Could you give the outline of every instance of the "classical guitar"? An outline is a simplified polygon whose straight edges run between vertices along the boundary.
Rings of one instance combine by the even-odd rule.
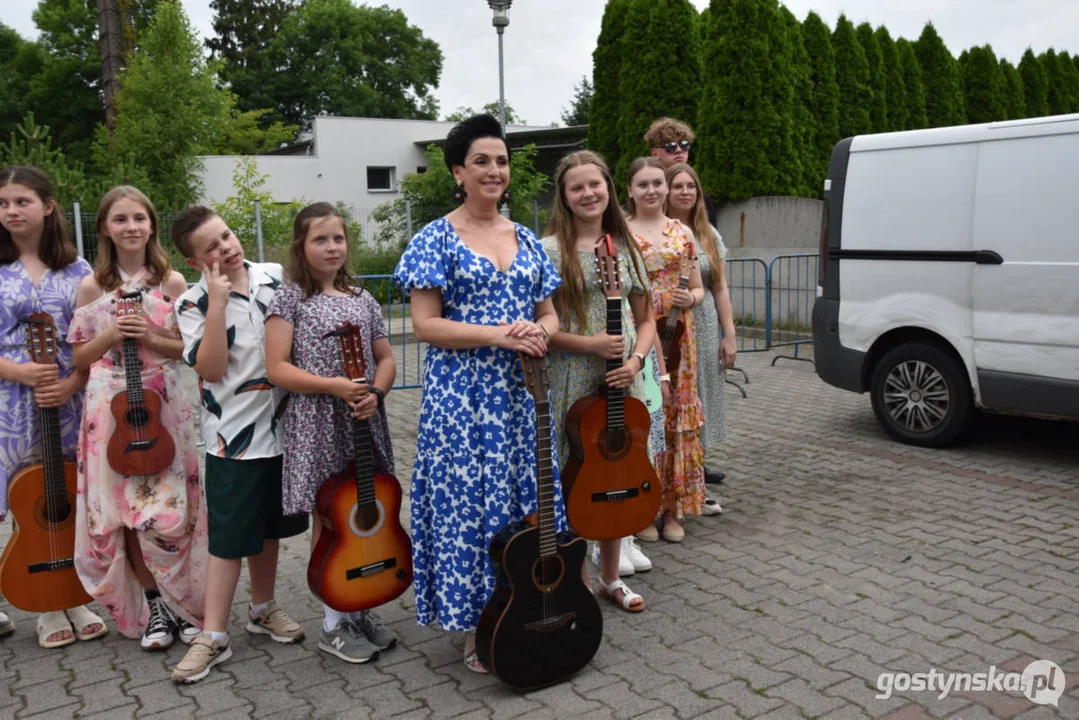
[[[671,388],[677,384],[677,373],[681,359],[681,341],[685,332],[685,324],[682,318],[684,309],[673,305],[665,319],[656,324],[661,341],[666,371],[671,376]],[[685,290],[688,286],[693,264],[696,258],[692,243],[686,245],[685,252],[681,264],[681,272],[678,288]]]
[[[509,686],[519,690],[530,690],[557,683],[575,674],[591,661],[602,639],[602,617],[597,601],[581,577],[588,542],[572,533],[556,533],[548,387],[546,359],[521,355],[525,379],[536,406],[538,515],[505,526],[491,541],[489,552],[499,583],[480,616],[476,636],[476,651],[483,666]]]
[[[175,455],[175,444],[170,434],[161,424],[162,399],[155,391],[143,389],[137,341],[132,338],[123,338],[123,362],[127,388],[113,396],[110,406],[116,426],[107,446],[107,459],[113,470],[125,476],[155,475],[170,467]],[[141,310],[141,291],[134,291],[118,297],[116,301],[116,317],[138,314]]]
[[[354,459],[345,470],[326,479],[317,494],[316,503],[322,529],[308,566],[308,583],[313,594],[334,609],[344,612],[355,612],[379,606],[400,596],[412,583],[413,575],[411,542],[400,521],[402,493],[399,481],[390,474],[375,472],[373,443],[369,420],[352,420]],[[366,378],[360,327],[348,324],[331,334],[337,336],[346,374],[353,382],[366,383]]]
[[[75,543],[75,500],[77,477],[77,464],[63,461],[58,408],[39,408],[43,462],[26,467],[14,475],[9,484],[9,505],[15,521],[13,533],[0,559],[0,587],[8,601],[14,606],[29,612],[47,612],[76,607],[91,601],[76,573],[73,560]],[[56,332],[52,317],[46,313],[37,313],[23,319],[27,326],[31,360],[36,363],[53,365],[56,361]]]
[[[626,537],[642,530],[655,520],[660,504],[659,481],[647,451],[651,415],[643,402],[627,395],[625,390],[601,386],[597,395],[583,397],[572,405],[566,417],[566,429],[570,446],[570,454],[562,474],[568,521],[577,533],[588,539],[605,540]],[[595,250],[597,271],[607,304],[607,334],[622,335],[622,295],[618,255],[609,235],[601,239]],[[624,363],[620,358],[606,362],[607,373],[617,369]]]

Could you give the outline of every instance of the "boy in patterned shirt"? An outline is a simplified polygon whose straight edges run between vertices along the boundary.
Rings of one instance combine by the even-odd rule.
[[[176,682],[193,683],[205,677],[212,667],[231,657],[227,627],[243,558],[247,558],[251,584],[251,600],[246,628],[249,632],[269,635],[275,642],[292,643],[303,639],[303,630],[275,604],[274,595],[280,539],[300,535],[308,529],[308,516],[283,517],[281,488],[282,452],[276,430],[287,394],[267,381],[264,347],[265,312],[282,279],[281,265],[246,263],[240,242],[220,217],[206,207],[192,206],[177,215],[171,229],[172,241],[191,267],[203,273],[200,281],[177,300],[176,310],[184,347],[184,359],[198,374],[202,408],[200,425],[206,448],[205,486],[209,536],[209,553],[204,631],[177,666],[172,677]]]

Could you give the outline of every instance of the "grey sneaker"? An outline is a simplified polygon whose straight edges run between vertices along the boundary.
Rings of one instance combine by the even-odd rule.
[[[318,645],[319,649],[348,663],[361,664],[378,658],[379,648],[367,639],[353,622],[347,619],[340,621],[334,630],[330,631],[323,629]]]
[[[232,657],[232,650],[228,644],[213,640],[205,635],[200,635],[194,639],[189,649],[182,660],[177,664],[172,675],[174,681],[180,683],[195,683],[206,677],[214,666]]]
[[[392,649],[397,643],[397,636],[382,623],[380,619],[371,611],[362,611],[359,615],[359,619],[353,621],[367,639],[382,651]]]

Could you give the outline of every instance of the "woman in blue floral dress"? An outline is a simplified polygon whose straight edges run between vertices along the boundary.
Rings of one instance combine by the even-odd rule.
[[[445,146],[445,161],[458,182],[459,208],[426,226],[411,240],[394,273],[394,282],[410,294],[414,333],[427,344],[423,396],[411,493],[411,524],[418,623],[438,623],[443,630],[465,632],[465,664],[472,670],[485,673],[476,656],[474,632],[482,609],[495,588],[495,579],[486,548],[501,527],[536,510],[535,404],[525,387],[518,352],[541,357],[558,324],[551,297],[561,280],[531,231],[500,216],[497,210],[509,183],[509,154],[497,120],[481,114],[452,128]],[[560,488],[556,478],[555,506],[559,531],[566,528]]]

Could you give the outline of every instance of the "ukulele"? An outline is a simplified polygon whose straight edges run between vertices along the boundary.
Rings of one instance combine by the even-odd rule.
[[[588,542],[572,533],[556,534],[552,459],[546,359],[520,354],[527,386],[536,406],[538,514],[503,527],[491,541],[489,554],[499,582],[479,619],[476,635],[476,650],[480,663],[503,682],[516,690],[531,690],[557,683],[576,673],[589,663],[601,643],[603,620],[597,601],[581,577]]]
[[[79,606],[91,601],[74,569],[75,529],[75,499],[77,484],[77,463],[63,461],[59,414],[59,408],[39,408],[43,462],[28,466],[14,475],[9,484],[9,505],[15,521],[13,533],[0,559],[0,585],[7,600],[14,606],[29,612],[51,612]],[[57,352],[55,324],[48,313],[36,313],[21,321],[27,324],[29,348],[32,361],[41,364],[55,364]]]
[[[672,390],[677,383],[677,373],[681,359],[681,341],[685,332],[685,324],[682,318],[683,308],[672,305],[670,312],[658,327],[666,370],[671,378],[671,384]],[[687,289],[693,264],[696,259],[693,244],[689,243],[686,247],[681,264],[681,271],[678,289]]]
[[[127,476],[154,475],[162,472],[170,467],[175,456],[175,445],[171,436],[161,423],[162,398],[153,390],[144,390],[141,377],[141,362],[138,355],[138,342],[132,338],[123,338],[123,360],[126,382],[126,390],[119,392],[112,398],[110,406],[116,425],[107,447],[107,461],[117,473]],[[119,296],[116,301],[116,318],[141,313],[141,291],[136,290]]]
[[[568,521],[577,533],[588,539],[608,540],[626,537],[642,530],[655,520],[660,506],[659,481],[647,451],[651,417],[648,408],[640,400],[627,396],[625,390],[602,386],[597,395],[582,397],[572,405],[566,417],[566,427],[571,453],[562,474]],[[608,234],[596,247],[596,267],[607,304],[607,334],[622,335],[622,296],[618,255]],[[619,358],[606,361],[607,373],[620,368],[623,363]]]
[[[354,458],[345,471],[330,476],[322,485],[317,495],[316,506],[322,529],[308,565],[307,578],[312,593],[327,605],[341,612],[355,612],[379,606],[399,597],[412,583],[413,575],[411,542],[399,519],[402,502],[402,492],[399,481],[391,474],[374,472],[374,452],[369,420],[352,420]],[[346,374],[354,383],[367,383],[360,328],[350,323],[331,333],[338,338]]]

